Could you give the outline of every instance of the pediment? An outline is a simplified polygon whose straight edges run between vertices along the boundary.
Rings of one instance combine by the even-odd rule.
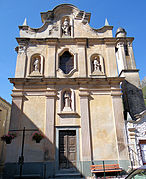
[[[42,12],[41,13],[41,18],[43,23],[48,22],[60,20],[62,17],[67,16],[72,16],[73,18],[80,19],[89,23],[90,21],[90,15],[92,14],[88,13],[84,12],[86,11],[80,11],[76,6],[69,4],[62,4],[60,5],[55,7],[52,11]]]
[[[60,5],[55,7],[53,10],[45,12],[41,12],[41,17],[43,25],[39,28],[32,28],[27,25],[27,24],[20,26],[19,25],[20,33],[20,37],[31,38],[69,38],[80,38],[78,37],[84,38],[82,37],[87,38],[108,37],[112,37],[112,26],[107,25],[99,29],[94,29],[89,25],[90,21],[90,18],[91,14],[84,11],[80,10],[75,6],[70,4],[62,4]],[[68,29],[64,30],[63,27],[65,23],[66,27],[68,24]]]

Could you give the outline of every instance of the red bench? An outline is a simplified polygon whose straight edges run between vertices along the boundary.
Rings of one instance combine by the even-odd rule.
[[[121,172],[122,170],[119,166],[119,164],[105,164],[103,165],[91,165],[90,168],[92,173],[109,172]]]

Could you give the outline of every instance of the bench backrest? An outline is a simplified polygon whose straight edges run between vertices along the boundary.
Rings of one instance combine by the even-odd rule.
[[[119,168],[119,164],[104,164],[104,168],[103,165],[91,165],[90,168],[92,170],[98,170],[102,169],[102,171],[105,167],[105,171],[107,169],[118,169]]]

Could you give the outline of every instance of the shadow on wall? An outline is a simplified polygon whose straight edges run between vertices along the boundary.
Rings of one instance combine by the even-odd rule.
[[[136,119],[135,115],[140,113],[144,111],[145,109],[146,111],[146,108],[144,102],[142,90],[138,88],[132,84],[125,80],[125,81],[122,82],[123,99],[124,107],[124,116],[126,121],[127,119],[127,113],[128,111],[130,115],[133,120],[137,120]]]
[[[22,130],[20,131],[16,131],[16,138],[13,139],[11,144],[7,144],[7,157],[3,173],[3,178],[6,179],[10,179],[15,177],[13,176],[17,176],[18,179],[20,175],[20,164],[19,157],[21,156],[22,148],[23,128],[24,130],[24,126],[26,130],[25,132],[24,147],[24,163],[22,167],[22,176],[28,176],[28,178],[42,178],[55,177],[56,174],[65,174],[63,173],[69,174],[69,173],[84,177],[81,172],[80,165],[80,164],[77,165],[76,161],[72,162],[73,161],[71,157],[73,156],[69,155],[71,156],[66,155],[65,147],[65,136],[66,138],[65,132],[63,135],[61,140],[57,140],[60,142],[61,141],[60,149],[57,148],[54,141],[54,144],[50,142],[48,138],[44,135],[44,137],[41,141],[40,143],[37,143],[31,139],[34,132],[34,130],[39,131],[43,133],[23,112],[13,103],[13,107],[11,108],[15,109],[16,116],[19,117],[14,121],[11,120],[10,128],[10,132],[12,130]],[[57,158],[60,160],[56,161],[55,162],[56,158],[55,154],[56,154],[60,157]],[[75,135],[75,131],[69,135],[73,136]],[[60,150],[61,151],[61,155],[59,155]],[[41,120],[41,115],[40,118]]]

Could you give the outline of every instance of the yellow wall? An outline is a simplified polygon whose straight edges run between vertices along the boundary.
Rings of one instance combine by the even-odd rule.
[[[42,131],[44,131],[45,120],[46,116],[45,118],[46,110],[46,97],[44,96],[26,96],[27,100],[25,100],[23,110],[24,115],[23,116],[23,125],[27,127],[28,128],[36,128],[36,127],[40,129]]]
[[[116,140],[114,122],[113,118],[112,103],[112,99],[110,95],[92,95],[93,99],[90,102],[91,123],[92,137],[93,152],[93,156],[94,160],[112,160],[117,159],[117,155]]]
[[[6,134],[8,134],[10,120],[11,106],[10,104],[0,97],[0,137],[1,137]],[[1,138],[0,140],[0,174],[2,171],[3,166],[5,159],[6,150],[6,146],[5,142],[1,141]]]

